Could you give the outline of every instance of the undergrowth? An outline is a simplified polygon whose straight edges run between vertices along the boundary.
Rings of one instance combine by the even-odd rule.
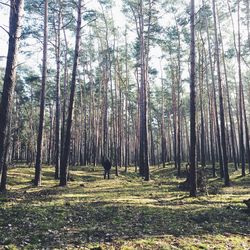
[[[250,217],[242,200],[250,198],[250,176],[240,177],[240,172],[231,172],[232,187],[223,187],[223,183],[219,178],[209,179],[209,185],[217,188],[217,193],[190,199],[188,192],[182,191],[177,187],[185,178],[176,178],[176,170],[170,165],[165,168],[151,167],[152,178],[150,182],[145,182],[134,172],[134,168],[129,168],[129,173],[125,173],[120,169],[120,176],[116,178],[113,173],[111,180],[103,180],[102,169],[97,167],[94,172],[91,167],[74,167],[71,171],[71,181],[67,187],[58,187],[58,181],[54,180],[53,167],[43,167],[42,187],[32,187],[32,181],[35,169],[24,166],[17,166],[9,170],[8,185],[8,192],[0,195],[0,248],[5,249],[119,249],[127,250],[138,249],[250,249]]]

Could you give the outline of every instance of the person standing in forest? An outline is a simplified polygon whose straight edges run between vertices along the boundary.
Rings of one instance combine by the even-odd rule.
[[[108,179],[110,179],[110,170],[112,166],[111,162],[110,161],[107,157],[103,157],[102,160],[102,165],[104,169],[104,178],[105,180],[107,175]]]

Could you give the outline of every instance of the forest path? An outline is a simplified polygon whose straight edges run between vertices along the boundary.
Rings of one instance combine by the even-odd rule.
[[[0,194],[0,248],[13,249],[17,248],[36,249],[46,248],[55,249],[89,249],[97,247],[101,249],[234,249],[250,249],[250,218],[244,209],[243,199],[249,198],[250,176],[239,178],[239,172],[232,173],[232,187],[224,188],[221,180],[212,178],[211,183],[217,190],[217,195],[201,196],[195,199],[188,197],[188,193],[179,190],[178,185],[185,179],[177,179],[175,170],[171,165],[165,168],[151,167],[152,180],[148,182],[143,181],[134,171],[134,167],[129,168],[129,173],[125,173],[120,170],[121,174],[116,178],[113,172],[110,180],[103,180],[103,173],[102,168],[97,166],[95,170],[90,167],[74,167],[71,171],[71,181],[67,187],[58,187],[58,182],[53,179],[53,167],[43,167],[42,186],[37,188],[30,185],[35,170],[24,166],[20,166],[10,169],[8,190],[7,194]]]

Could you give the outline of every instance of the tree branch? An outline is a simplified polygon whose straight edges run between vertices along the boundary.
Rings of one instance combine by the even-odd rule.
[[[1,4],[5,6],[10,7],[12,6],[8,4],[0,1],[0,5]]]
[[[0,28],[1,28],[9,35],[11,34],[2,26],[0,26]]]
[[[96,18],[92,20],[85,24],[86,25],[81,26],[81,29],[93,22],[97,20],[97,18]]]

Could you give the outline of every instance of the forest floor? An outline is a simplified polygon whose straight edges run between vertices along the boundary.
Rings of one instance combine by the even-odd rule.
[[[188,192],[180,191],[178,185],[186,179],[175,177],[176,172],[171,165],[165,168],[151,167],[152,180],[148,182],[143,181],[134,171],[132,166],[127,174],[121,172],[119,178],[112,174],[110,180],[103,180],[102,168],[98,167],[94,170],[90,167],[76,167],[71,170],[71,176],[72,180],[67,187],[58,187],[58,182],[53,179],[53,167],[43,167],[42,186],[38,188],[32,186],[31,180],[34,174],[34,169],[23,166],[18,166],[9,169],[8,192],[0,195],[0,249],[121,249],[125,250],[138,249],[240,249],[250,249],[250,216],[241,200],[250,198],[250,175],[242,178],[239,171],[231,173],[232,185],[228,188],[223,187],[222,181],[218,178],[210,179],[210,193],[215,193],[190,199]]]

